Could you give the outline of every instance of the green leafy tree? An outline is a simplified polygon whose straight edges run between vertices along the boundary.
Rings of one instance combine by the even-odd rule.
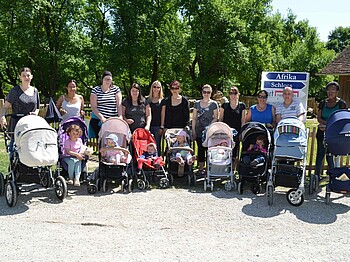
[[[328,37],[328,42],[327,40],[326,46],[328,49],[333,50],[337,53],[339,53],[348,46],[349,46],[350,42],[350,27],[344,27],[340,26],[340,27],[335,28],[330,34]]]

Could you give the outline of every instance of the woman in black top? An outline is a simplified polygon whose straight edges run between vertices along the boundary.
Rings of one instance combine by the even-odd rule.
[[[175,80],[170,84],[171,96],[165,99],[162,105],[161,123],[162,123],[161,127],[166,129],[171,128],[185,128],[189,121],[189,105],[188,100],[184,97],[180,95],[181,90],[181,86],[179,81]]]
[[[163,130],[161,127],[161,115],[163,96],[163,92],[161,83],[158,80],[153,82],[151,86],[149,95],[147,99],[146,103],[150,105],[152,119],[151,117],[150,131],[154,136],[157,145],[158,155],[160,155],[161,151],[161,138]]]
[[[151,115],[151,111],[150,106],[145,104],[145,100],[141,93],[140,87],[137,83],[133,83],[130,89],[126,98],[122,102],[122,114],[123,118],[129,125],[131,132],[138,128],[144,128],[148,130],[150,129]]]
[[[232,86],[230,89],[229,93],[230,97],[230,101],[223,104],[221,109],[220,110],[220,121],[221,121],[229,125],[230,127],[235,129],[238,133],[234,138],[235,144],[236,142],[233,152],[233,156],[235,159],[238,155],[239,143],[239,136],[241,129],[241,127],[245,124],[246,110],[246,106],[243,102],[239,102],[239,96],[240,94],[238,89],[236,86]]]

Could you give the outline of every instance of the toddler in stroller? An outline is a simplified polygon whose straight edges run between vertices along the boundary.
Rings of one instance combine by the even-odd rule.
[[[166,130],[165,137],[167,146],[166,153],[166,163],[169,174],[173,174],[179,177],[187,176],[188,186],[195,185],[196,181],[196,176],[193,172],[193,162],[196,158],[193,150],[190,146],[191,142],[191,138],[189,132],[185,129],[181,129],[173,128]]]
[[[238,172],[239,178],[238,187],[238,191],[241,195],[243,192],[243,186],[246,181],[253,184],[251,188],[253,193],[257,194],[262,191],[262,187],[266,180],[268,167],[270,166],[270,157],[271,139],[270,132],[263,123],[256,122],[249,122],[242,127],[241,132],[242,150],[240,156],[240,160],[238,164]]]
[[[123,120],[117,117],[111,117],[102,124],[99,134],[99,138],[98,142],[100,151],[99,154],[99,165],[93,174],[93,175],[88,178],[88,188],[87,186],[88,193],[93,194],[102,189],[103,193],[108,191],[108,182],[115,182],[116,185],[121,184],[121,192],[132,192],[133,188],[132,172],[130,163],[131,161],[131,156],[127,147],[128,147],[131,135],[128,124]]]
[[[288,117],[281,120],[276,127],[274,134],[274,152],[272,162],[272,171],[269,172],[267,184],[267,198],[269,206],[273,204],[273,193],[276,186],[281,186],[291,188],[286,195],[288,203],[294,206],[300,206],[304,201],[304,196],[305,188],[304,188],[306,168],[307,145],[308,139],[308,129],[306,129],[302,121],[295,117]]]
[[[152,182],[159,183],[160,188],[165,188],[172,184],[173,180],[172,176],[166,173],[164,167],[164,163],[162,157],[158,156],[157,149],[154,136],[148,130],[141,128],[137,128],[134,132],[132,136],[132,140],[135,151],[135,160],[137,163],[138,172],[135,173],[135,178],[137,181],[137,187],[141,190],[147,189]]]
[[[102,147],[100,150],[101,156],[107,163],[111,163],[117,165],[121,163],[126,163],[130,162],[130,159],[129,160],[127,156],[125,156],[123,151],[117,149],[115,149],[119,147],[118,143],[118,139],[117,135],[113,134],[109,134],[106,138],[107,143],[106,147]],[[130,155],[128,155],[129,157],[130,158]]]

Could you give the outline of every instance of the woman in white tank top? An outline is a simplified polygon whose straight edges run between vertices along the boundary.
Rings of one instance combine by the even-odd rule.
[[[76,116],[83,117],[84,115],[84,100],[83,96],[76,94],[77,90],[77,82],[73,79],[68,81],[66,87],[67,91],[67,95],[61,95],[58,100],[57,103],[57,107],[60,112],[62,116],[63,120],[65,120],[71,117]]]

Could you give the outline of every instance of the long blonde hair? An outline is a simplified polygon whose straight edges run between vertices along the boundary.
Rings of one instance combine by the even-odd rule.
[[[155,81],[151,84],[151,86],[149,94],[149,99],[153,100],[151,99],[155,98],[153,96],[153,90],[155,86],[160,87],[159,99],[163,99],[164,95],[161,83],[161,82],[157,80]]]

